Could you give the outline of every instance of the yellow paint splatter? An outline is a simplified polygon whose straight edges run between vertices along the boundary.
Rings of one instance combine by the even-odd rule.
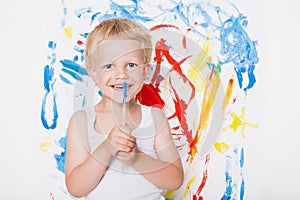
[[[174,190],[168,190],[164,195],[165,198],[168,199],[175,199],[176,195],[175,193],[174,195]]]
[[[216,142],[214,146],[215,148],[218,152],[223,153],[227,151],[230,147],[227,143],[223,142],[217,142],[217,144]]]
[[[242,137],[245,138],[245,130],[246,126],[250,126],[256,128],[258,128],[258,126],[257,124],[249,123],[245,117],[245,113],[246,109],[247,108],[243,107],[241,109],[241,115],[237,115],[235,112],[231,112],[230,115],[232,119],[232,123],[228,126],[223,128],[223,131],[229,131],[227,130],[231,129],[235,132],[237,131],[238,127],[242,126]]]
[[[194,175],[188,182],[186,186],[185,190],[181,198],[179,199],[181,200],[185,199],[189,191],[190,187],[193,182],[195,182],[196,178]]]
[[[48,151],[47,146],[50,146],[52,143],[48,137],[46,140],[47,141],[42,142],[40,145],[40,147],[41,151],[46,152]]]
[[[73,27],[65,27],[64,29],[64,33],[67,38],[72,39],[73,31]]]
[[[204,95],[202,105],[198,126],[196,132],[195,138],[191,145],[190,144],[190,149],[188,161],[190,163],[192,163],[197,151],[197,147],[199,142],[202,137],[203,132],[208,125],[208,122],[212,108],[212,106],[219,88],[220,82],[220,77],[218,72],[218,74],[214,74],[214,68],[213,68],[210,75],[209,75],[206,86],[204,91]]]
[[[206,65],[212,61],[212,57],[207,54],[209,51],[210,44],[208,40],[207,39],[204,43],[204,45],[202,51],[200,51],[195,60],[192,66],[188,68],[187,75],[195,87],[195,91],[198,92],[199,92],[203,91],[206,85],[206,80],[201,75],[201,71],[208,66]]]

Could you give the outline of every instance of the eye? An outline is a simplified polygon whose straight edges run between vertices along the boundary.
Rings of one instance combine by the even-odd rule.
[[[128,63],[127,67],[130,68],[134,68],[138,66],[136,63]]]
[[[112,70],[113,69],[113,65],[111,64],[106,64],[108,65],[104,65],[103,68],[103,69],[108,70]]]

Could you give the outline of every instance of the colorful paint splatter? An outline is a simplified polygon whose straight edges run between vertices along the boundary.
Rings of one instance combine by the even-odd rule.
[[[142,104],[160,107],[165,111],[171,125],[173,137],[182,158],[185,170],[185,181],[182,187],[175,191],[166,191],[165,199],[191,199],[195,200],[210,199],[244,199],[247,195],[247,177],[244,173],[247,137],[247,130],[258,127],[253,118],[248,120],[245,101],[249,92],[254,89],[257,81],[255,70],[258,64],[257,42],[253,40],[247,31],[248,20],[246,15],[240,12],[233,2],[217,0],[211,1],[189,1],[179,0],[155,1],[145,0],[115,1],[111,0],[101,1],[92,0],[84,2],[78,1],[61,0],[61,15],[60,30],[52,30],[59,34],[48,40],[48,62],[44,67],[44,95],[42,99],[41,114],[41,122],[46,131],[45,140],[39,145],[42,152],[47,152],[56,163],[54,175],[59,183],[60,194],[55,194],[50,191],[51,197],[62,195],[66,199],[73,199],[67,194],[63,179],[67,121],[74,110],[83,108],[94,99],[90,95],[91,83],[84,65],[84,44],[89,31],[103,19],[118,17],[129,18],[151,31],[155,48],[153,55],[151,76],[135,99]],[[223,169],[222,173],[214,173],[217,169]],[[49,134],[54,135],[53,139],[48,138]],[[219,184],[218,188],[214,185],[216,180]]]

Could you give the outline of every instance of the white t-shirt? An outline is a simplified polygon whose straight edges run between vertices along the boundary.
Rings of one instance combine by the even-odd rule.
[[[163,194],[164,190],[154,185],[132,168],[129,166],[125,165],[115,158],[111,161],[110,165],[99,183],[86,197],[87,200],[160,200],[164,200]],[[151,112],[151,107],[141,105],[142,115],[142,119],[139,127],[131,132],[134,137],[135,135],[138,148],[145,153],[155,158],[157,158],[154,148],[154,142],[156,131],[155,126]],[[105,140],[106,135],[96,132],[94,127],[95,115],[94,109],[88,109],[87,112],[89,129],[88,130],[88,138],[91,150],[91,154],[95,150],[97,146]]]

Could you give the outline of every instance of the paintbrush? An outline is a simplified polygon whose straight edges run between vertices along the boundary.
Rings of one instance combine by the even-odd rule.
[[[122,125],[125,126],[126,122],[126,108],[127,104],[126,100],[127,96],[127,89],[128,85],[127,82],[124,82],[123,85],[123,96],[122,111]],[[124,172],[124,163],[122,163],[122,172]]]
[[[124,93],[123,91],[123,96],[122,111],[122,125],[124,126],[126,123],[126,108],[127,104],[126,100],[127,96],[127,90],[128,86],[127,82],[124,82],[123,85]]]

